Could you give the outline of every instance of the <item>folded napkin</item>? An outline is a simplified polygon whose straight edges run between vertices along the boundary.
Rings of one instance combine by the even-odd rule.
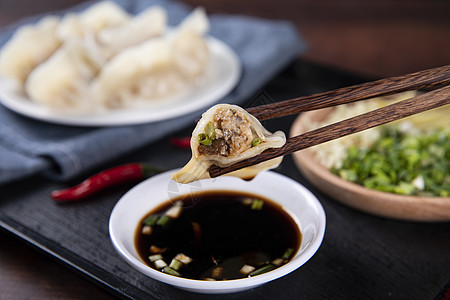
[[[200,117],[203,110],[172,119],[147,124],[116,127],[94,127],[87,128],[56,125],[31,119],[15,113],[0,105],[0,185],[39,173],[57,180],[68,180],[101,164],[149,144],[190,124]],[[242,64],[243,74],[238,84],[226,97],[219,99],[218,103],[240,104],[254,95],[267,81],[305,49],[305,44],[290,22],[269,20],[233,15],[209,15],[211,28],[209,34],[229,45],[237,54]],[[159,5],[165,8],[168,14],[168,25],[176,25],[190,13],[192,8],[180,2],[157,0],[115,0],[120,5],[131,14],[136,14],[151,5]],[[25,23],[36,22],[37,17],[6,28],[0,35],[0,47],[6,42],[17,27]],[[86,8],[91,2],[60,13],[71,11],[80,11]]]

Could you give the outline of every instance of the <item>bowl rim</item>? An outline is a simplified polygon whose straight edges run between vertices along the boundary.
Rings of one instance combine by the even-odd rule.
[[[287,184],[291,185],[302,194],[302,201],[313,208],[317,216],[317,220],[318,226],[314,237],[308,245],[303,246],[303,231],[301,245],[302,251],[298,250],[294,257],[286,264],[266,273],[254,277],[221,281],[209,281],[183,278],[163,273],[152,268],[130,253],[116,232],[116,224],[117,220],[126,200],[124,200],[138,190],[143,188],[151,182],[159,180],[162,178],[167,178],[177,170],[172,170],[157,175],[146,180],[140,183],[128,191],[115,205],[111,213],[109,221],[109,232],[111,241],[115,249],[126,262],[146,276],[157,280],[180,288],[198,292],[209,293],[225,293],[247,289],[249,289],[281,277],[295,270],[307,262],[319,249],[325,235],[326,221],[326,217],[325,212],[320,202],[312,193],[299,183],[288,177],[272,171],[266,171],[256,177],[263,176],[273,178],[273,180],[282,180]],[[300,227],[299,221],[296,219],[297,215],[288,208],[282,207],[293,217],[296,224]],[[223,176],[221,180],[238,180],[244,182],[249,182],[233,177],[227,177]],[[246,192],[244,188],[238,188],[232,186],[228,189]],[[206,190],[224,190],[224,188],[209,188]],[[278,202],[270,197],[265,197],[276,203]],[[169,200],[168,198],[157,202],[160,203]],[[209,180],[201,180],[205,182]]]

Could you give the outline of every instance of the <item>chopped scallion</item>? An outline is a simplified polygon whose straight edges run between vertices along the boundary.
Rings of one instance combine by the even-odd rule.
[[[193,259],[189,257],[182,253],[175,255],[175,259],[179,260],[180,261],[184,264],[189,264]]]
[[[174,260],[173,258],[169,266],[169,267],[177,271],[179,271],[183,265],[184,264],[180,261],[174,258]]]
[[[145,235],[151,235],[153,230],[153,228],[151,226],[145,225],[142,228],[141,233]]]
[[[424,131],[403,129],[399,126],[386,126],[379,129],[380,136],[369,146],[360,148],[355,145],[348,147],[346,151],[346,157],[339,166],[331,169],[332,172],[346,180],[351,181],[371,189],[392,193],[422,196],[442,196],[450,193],[450,184],[444,180],[449,177],[450,171],[448,162],[450,150],[450,132],[448,128],[435,129]]]
[[[198,136],[198,140],[200,144],[208,146],[212,144],[212,140],[204,133],[200,133]]]
[[[177,203],[168,210],[166,211],[165,215],[169,216],[170,218],[175,219],[179,217],[182,212],[183,209],[181,205]]]
[[[155,224],[157,221],[159,217],[160,216],[154,215],[150,215],[144,219],[143,224],[150,226],[156,225]]]
[[[276,258],[276,259],[272,261],[272,264],[278,267],[282,265],[283,264],[285,260],[281,258]]]
[[[223,267],[217,267],[219,266],[215,267],[212,271],[212,273],[211,277],[217,279],[222,277],[223,269]]]
[[[162,226],[166,226],[171,219],[169,216],[165,215],[164,215],[160,217],[156,223],[157,225]]]
[[[292,248],[288,248],[284,253],[282,257],[282,259],[286,260],[290,259],[293,253],[294,249]]]
[[[246,205],[251,205],[253,201],[253,199],[251,198],[244,198],[242,201],[243,204]]]
[[[251,207],[252,210],[261,210],[263,208],[264,202],[263,200],[254,198],[252,202]]]
[[[158,261],[157,259],[154,263],[155,268],[160,269],[162,269],[166,267],[167,265],[167,264],[164,260],[160,259]]]
[[[212,140],[216,139],[215,138],[215,130],[214,126],[212,122],[208,122],[206,126],[205,127],[205,132],[208,137]]]
[[[166,248],[161,248],[157,246],[153,245],[151,245],[149,249],[149,252],[153,254],[159,254],[163,253],[168,249]]]
[[[162,271],[162,272],[172,275],[177,276],[181,276],[181,274],[177,271],[173,269],[170,267],[166,266]]]
[[[255,267],[254,267],[250,265],[243,265],[240,270],[239,272],[244,275],[248,275],[255,270]]]
[[[163,258],[161,254],[154,254],[156,255],[152,255],[148,257],[150,261],[150,262],[154,262],[158,260],[162,260]]]
[[[255,137],[252,141],[252,147],[256,147],[257,146],[261,143],[261,140],[258,136],[256,139]]]
[[[270,271],[275,269],[277,267],[273,266],[275,265],[269,264],[257,269],[249,274],[250,277],[253,276],[259,275]]]

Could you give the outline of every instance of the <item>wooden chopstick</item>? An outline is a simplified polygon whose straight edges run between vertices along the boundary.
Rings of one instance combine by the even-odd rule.
[[[450,86],[445,86],[427,93],[408,99],[362,114],[339,122],[316,129],[288,139],[283,147],[279,148],[271,148],[254,157],[241,161],[227,167],[221,168],[215,165],[209,167],[209,173],[211,177],[215,177],[277,157],[285,155],[325,142],[380,125],[387,123],[412,115],[448,104],[450,104]]]
[[[248,108],[247,111],[260,120],[272,119],[307,111],[344,104],[370,98],[389,95],[410,90],[429,89],[433,89],[450,84],[450,65],[444,66],[399,76],[374,81],[321,93],[308,96],[300,97],[260,106]]]

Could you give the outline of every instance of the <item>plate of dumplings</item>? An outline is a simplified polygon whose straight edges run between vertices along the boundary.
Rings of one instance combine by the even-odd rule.
[[[10,110],[35,119],[58,124],[80,126],[115,126],[148,123],[174,118],[209,106],[228,94],[240,80],[241,68],[239,59],[233,50],[223,42],[208,35],[209,22],[203,8],[196,8],[174,28],[167,25],[167,13],[162,7],[152,6],[135,16],[130,15],[114,2],[104,1],[93,5],[80,13],[68,13],[61,17],[46,16],[34,24],[20,26],[0,50],[0,102]]]

